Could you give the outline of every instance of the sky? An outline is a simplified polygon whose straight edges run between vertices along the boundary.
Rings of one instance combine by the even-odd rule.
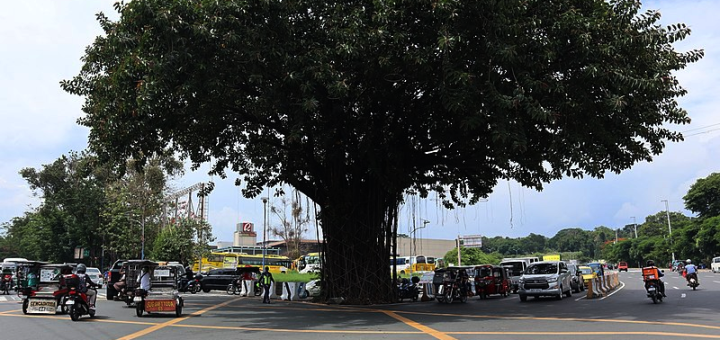
[[[444,210],[432,196],[426,199],[409,197],[401,208],[399,232],[409,234],[414,229],[417,237],[447,239],[468,235],[521,237],[533,233],[551,237],[563,228],[593,229],[598,226],[621,228],[627,224],[644,222],[646,217],[666,210],[677,211],[692,216],[684,207],[683,197],[695,181],[720,170],[720,116],[715,113],[720,104],[720,35],[720,0],[644,1],[644,9],[659,9],[662,15],[661,24],[666,25],[682,22],[689,26],[693,33],[674,47],[679,51],[703,48],[706,57],[676,74],[689,93],[678,101],[692,119],[692,124],[670,127],[685,134],[685,142],[668,144],[663,153],[650,162],[643,162],[619,174],[609,174],[603,179],[564,179],[547,184],[542,192],[522,187],[514,182],[500,181],[486,201],[464,209]],[[0,223],[7,222],[41,203],[18,173],[24,167],[39,168],[72,151],[81,151],[87,147],[88,130],[75,122],[81,115],[82,98],[61,91],[59,81],[73,77],[79,72],[84,49],[102,32],[95,18],[98,11],[117,19],[112,0],[25,0],[5,2],[0,13],[0,151]],[[226,180],[208,177],[206,168],[186,175],[171,184],[176,188],[184,188],[199,182],[214,181],[216,187],[209,197],[209,222],[218,241],[232,241],[237,222],[254,222],[257,231],[262,228],[264,207],[260,198],[245,199],[233,183],[235,178],[231,173]],[[277,224],[277,219],[271,215],[269,225]],[[277,199],[271,198],[270,204],[279,205]],[[312,238],[315,233],[312,227],[307,238]]]

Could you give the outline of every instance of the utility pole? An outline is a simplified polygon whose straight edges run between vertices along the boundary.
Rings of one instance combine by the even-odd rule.
[[[660,201],[665,203],[667,220],[669,231],[669,236],[671,245],[672,245],[672,241],[671,236],[672,232],[670,219],[669,210],[668,200],[664,200]],[[675,261],[675,254],[673,250],[672,252],[672,258],[673,264]]]
[[[460,235],[458,235],[457,240],[458,258],[458,266],[461,266],[461,241]]]
[[[636,219],[634,216],[630,218],[634,219],[633,220],[634,231],[635,237],[636,238],[638,237],[637,232],[637,228]]]

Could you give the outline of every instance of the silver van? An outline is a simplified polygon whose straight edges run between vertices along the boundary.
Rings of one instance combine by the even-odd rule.
[[[572,297],[572,278],[565,261],[544,261],[533,263],[528,266],[523,273],[518,282],[518,293],[521,301],[526,301],[527,296],[552,296],[562,300],[563,294],[568,297]]]

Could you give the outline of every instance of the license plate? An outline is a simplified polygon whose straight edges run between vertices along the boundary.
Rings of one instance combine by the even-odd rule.
[[[541,289],[529,289],[530,292],[541,292]]]
[[[152,312],[175,311],[176,307],[176,303],[174,299],[172,300],[146,300],[144,306],[145,311]]]
[[[45,300],[47,299],[39,300],[33,300],[29,300],[28,309],[27,308],[28,313],[55,314],[57,305],[55,300]]]
[[[135,302],[140,302],[142,301],[142,297],[134,297],[133,300]]]
[[[649,286],[648,291],[652,292],[656,290],[656,288],[654,287],[650,287]]]
[[[74,300],[73,299],[69,299],[64,303],[67,305],[72,305],[74,304]]]

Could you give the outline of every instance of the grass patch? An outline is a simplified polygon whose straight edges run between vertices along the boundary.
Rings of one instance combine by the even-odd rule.
[[[306,283],[312,280],[319,279],[319,275],[315,273],[302,274],[295,272],[289,272],[284,274],[282,273],[272,274],[276,282],[304,282]]]

